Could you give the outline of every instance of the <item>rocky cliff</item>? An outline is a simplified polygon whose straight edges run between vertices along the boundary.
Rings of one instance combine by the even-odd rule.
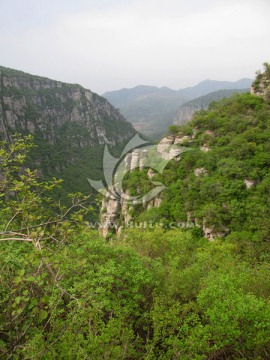
[[[164,200],[162,191],[166,189],[166,186],[154,196],[144,197],[143,201],[138,201],[136,196],[130,196],[129,189],[122,193],[117,190],[117,184],[109,189],[103,199],[100,216],[100,232],[105,238],[112,233],[120,234],[123,228],[146,227],[155,222],[150,216],[150,222],[138,221],[138,215],[145,213],[149,210],[154,208],[158,208],[162,205]],[[174,158],[181,167],[182,153],[191,150],[191,154],[197,147],[198,154],[209,153],[210,159],[212,150],[209,144],[216,138],[216,134],[212,131],[208,130],[201,132],[194,128],[191,135],[186,135],[180,133],[162,138],[156,147],[157,155],[154,161],[165,161],[167,163]],[[203,234],[209,241],[214,241],[217,237],[221,238],[227,235],[231,231],[224,223],[216,224],[211,224],[211,215],[207,214],[198,216],[195,211],[185,211],[186,222],[173,223],[174,226],[182,225],[200,228]],[[148,179],[155,180],[156,173],[146,161],[150,154],[144,150],[136,149],[125,156],[125,172],[132,172],[137,169],[140,173],[136,175],[137,182],[135,186],[137,193],[140,193],[140,188],[142,184],[138,179],[144,176],[143,172],[146,164]],[[194,175],[193,178],[195,183],[206,182],[211,181],[209,171],[204,167],[196,167],[192,170],[192,164],[184,165],[188,166]],[[256,182],[245,177],[239,185],[244,189],[252,189],[256,184]],[[199,147],[197,144],[199,136],[205,140]],[[194,192],[199,194],[199,189],[195,188]],[[222,207],[226,208],[228,206],[223,202]],[[177,207],[182,207],[181,203],[177,203]],[[137,206],[139,211],[133,211]],[[161,221],[157,226],[163,226]],[[154,180],[152,184],[157,184]],[[117,192],[118,196],[114,196]],[[179,193],[182,190],[178,189]]]
[[[114,145],[127,139],[134,133],[134,129],[114,107],[105,99],[79,85],[68,84],[41,77],[30,75],[22,72],[0,67],[0,132],[3,138],[9,138],[11,133],[18,130],[33,133],[40,133],[53,145],[57,140],[57,134],[62,127],[67,134],[66,127],[72,127],[77,129],[70,139],[73,145],[81,147],[107,143],[108,144]]]
[[[122,184],[117,183],[110,187],[104,197],[102,202],[100,220],[100,232],[105,238],[111,233],[120,233],[123,227],[133,227],[135,219],[132,214],[134,211],[134,207],[139,205],[143,212],[152,208],[156,208],[160,206],[162,199],[162,192],[164,189],[163,183],[158,183],[152,180],[158,173],[162,173],[166,165],[173,159],[179,161],[184,150],[182,146],[186,141],[190,141],[191,137],[180,135],[178,136],[170,136],[162,138],[158,144],[150,147],[150,149],[135,149],[131,152],[126,154],[123,164],[123,171],[127,174],[136,170],[142,173],[146,169],[146,177],[152,184],[157,186],[141,196],[137,196],[140,191],[140,185],[135,184],[136,190],[136,195],[132,196],[130,194],[129,189],[123,190]]]
[[[264,63],[264,72],[258,71],[257,74],[255,81],[252,84],[250,92],[254,95],[261,96],[267,101],[269,102],[270,100],[270,64],[268,63]]]
[[[103,176],[102,161],[104,143],[116,152],[121,149],[136,132],[130,123],[104,98],[76,84],[68,84],[42,77],[30,75],[20,71],[0,67],[0,140],[2,139],[10,141],[12,136],[15,132],[25,135],[31,133],[34,137],[35,146],[29,155],[30,157],[27,166],[38,170],[41,175],[47,177],[55,176],[64,180],[61,192],[65,199],[68,193],[81,192],[87,194],[92,190],[86,178]]]
[[[203,96],[199,97],[187,102],[180,106],[178,110],[174,119],[174,124],[177,125],[183,124],[192,118],[195,112],[202,110],[208,109],[210,103],[214,101],[218,101],[222,99],[222,98],[226,98],[230,96],[234,93],[239,93],[248,92],[249,88],[244,89],[228,89],[215,91]]]
[[[162,138],[158,144],[150,147],[150,149],[135,149],[126,155],[123,163],[124,171],[127,175],[130,172],[139,171],[141,176],[146,175],[145,181],[151,182],[152,189],[148,189],[148,192],[140,195],[140,186],[136,187],[135,196],[131,195],[128,188],[124,191],[121,184],[117,183],[110,187],[104,197],[102,202],[100,220],[100,232],[105,238],[111,233],[120,233],[122,228],[127,228],[140,225],[134,223],[134,218],[133,214],[135,206],[140,206],[141,211],[146,211],[152,208],[157,208],[161,205],[162,199],[162,192],[164,188],[163,184],[159,182],[153,181],[158,173],[162,174],[167,164],[173,159],[177,161],[181,160],[181,155],[186,149],[183,145],[192,141],[193,136],[187,136],[181,134],[177,135],[173,135]]]

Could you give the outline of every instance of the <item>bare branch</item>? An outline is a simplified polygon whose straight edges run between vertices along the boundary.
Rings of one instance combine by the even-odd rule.
[[[33,242],[33,239],[25,238],[3,238],[5,239],[0,239],[0,241],[20,241]]]

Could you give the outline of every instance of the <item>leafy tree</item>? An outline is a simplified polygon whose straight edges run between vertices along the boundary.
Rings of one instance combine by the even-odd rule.
[[[88,197],[77,194],[71,195],[72,199],[72,204],[70,208],[66,208],[60,204],[54,203],[52,198],[48,196],[54,189],[60,185],[62,181],[54,179],[51,181],[40,181],[38,171],[32,171],[24,166],[25,159],[29,151],[33,146],[32,137],[30,136],[23,138],[19,136],[15,136],[11,144],[5,141],[1,142],[0,157],[1,171],[0,194],[0,207],[1,217],[3,221],[0,234],[2,241],[24,241],[33,243],[34,246],[40,249],[42,248],[42,242],[55,241],[65,242],[67,235],[74,231],[78,231],[79,220],[83,220],[83,215],[90,211],[90,207],[86,207]],[[74,212],[75,208],[79,210]]]

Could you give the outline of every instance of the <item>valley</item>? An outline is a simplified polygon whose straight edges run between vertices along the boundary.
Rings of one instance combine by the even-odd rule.
[[[249,91],[249,89],[253,80],[248,78],[233,82],[206,80],[194,86],[178,90],[173,90],[167,87],[139,86],[129,89],[123,89],[106,93],[102,95],[109,100],[115,107],[119,109],[124,116],[132,123],[136,130],[147,136],[156,140],[167,134],[167,129],[173,122],[177,121],[183,107],[188,106],[190,101],[199,102],[204,104],[196,107],[196,111],[206,107],[210,101],[218,100],[235,92]],[[200,98],[209,95],[208,101]],[[191,118],[189,115],[186,120]],[[217,91],[221,92],[213,94]],[[209,93],[213,93],[212,97]]]
[[[269,266],[270,210],[270,64],[264,63],[264,69],[258,73],[247,92],[248,79],[235,83],[206,82],[178,92],[165,88],[142,87],[113,93],[114,105],[104,98],[76,84],[68,84],[0,66],[0,264],[0,357],[4,359],[64,359],[161,360],[252,359],[262,360],[270,358],[270,270]],[[141,122],[141,132],[156,137],[168,125],[167,134],[155,143],[148,143],[114,106],[132,111],[134,124]],[[158,114],[171,112],[170,122],[162,121]],[[146,132],[145,122],[152,128],[152,133]]]

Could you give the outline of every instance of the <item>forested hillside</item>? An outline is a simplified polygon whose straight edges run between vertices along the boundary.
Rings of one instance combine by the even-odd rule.
[[[101,359],[179,359],[183,360],[230,359],[266,360],[270,358],[270,269],[269,264],[270,192],[270,113],[268,71],[258,75],[264,84],[255,82],[254,94],[239,94],[212,104],[210,108],[199,113],[187,125],[171,127],[172,136],[184,140],[178,145],[187,148],[179,161],[170,161],[162,175],[152,175],[152,180],[163,182],[167,188],[162,192],[160,205],[145,211],[145,206],[134,203],[131,212],[133,224],[141,223],[146,225],[123,228],[121,233],[106,240],[89,228],[84,215],[94,210],[87,206],[87,198],[79,194],[73,194],[70,209],[55,202],[51,196],[55,188],[61,186],[60,181],[41,181],[37,172],[29,170],[24,165],[33,146],[31,137],[14,137],[12,143],[1,141],[0,160],[1,168],[0,191],[0,259],[1,263],[0,292],[0,356],[4,359]],[[148,190],[150,185],[147,176],[147,169],[131,171],[125,178],[125,186],[131,193]],[[185,228],[180,223],[190,225]]]
[[[185,136],[185,141],[180,145],[190,149],[190,151],[185,152],[179,162],[172,162],[166,169],[163,176],[157,175],[154,180],[162,180],[167,187],[162,194],[163,198],[160,208],[150,210],[149,216],[161,221],[185,221],[190,220],[202,227],[212,228],[213,233],[248,231],[251,238],[258,236],[259,240],[268,240],[270,233],[268,191],[270,158],[268,154],[270,147],[270,129],[269,104],[260,97],[249,94],[241,94],[221,101],[212,105],[209,110],[200,112],[186,125],[170,128],[178,135]],[[136,173],[130,173],[126,186],[137,188]],[[143,213],[138,207],[137,212],[140,220],[148,217],[148,213]]]

